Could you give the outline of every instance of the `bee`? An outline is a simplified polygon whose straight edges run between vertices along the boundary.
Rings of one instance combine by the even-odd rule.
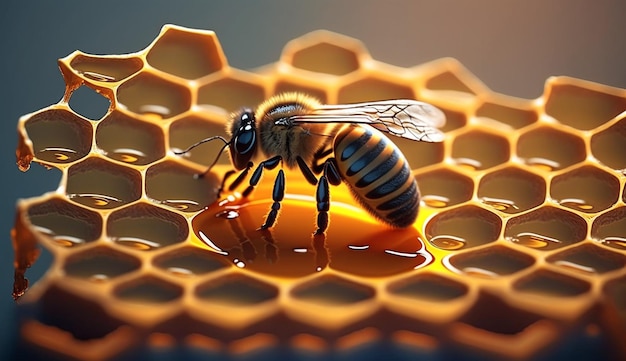
[[[269,229],[276,221],[285,192],[286,182],[282,167],[298,168],[308,182],[316,187],[317,220],[315,234],[322,234],[328,228],[330,203],[330,185],[346,184],[355,198],[365,210],[382,222],[392,227],[401,228],[411,226],[417,217],[419,206],[419,189],[408,162],[397,146],[381,132],[416,141],[431,142],[441,142],[445,135],[438,129],[445,124],[444,112],[432,105],[414,100],[390,100],[338,105],[324,105],[313,97],[300,93],[284,93],[273,96],[261,103],[255,110],[244,108],[232,114],[227,124],[228,139],[216,136],[201,140],[178,154],[183,154],[199,144],[218,139],[225,143],[215,160],[201,176],[208,173],[224,150],[228,149],[233,169],[225,174],[219,192],[225,188],[227,180],[239,171],[238,175],[227,190],[233,191],[246,179],[253,168],[248,185],[242,195],[247,197],[259,182],[264,170],[270,170],[281,165],[274,182],[272,197],[273,202],[260,229]]]

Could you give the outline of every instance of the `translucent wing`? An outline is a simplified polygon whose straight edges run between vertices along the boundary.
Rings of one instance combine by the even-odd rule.
[[[442,142],[445,135],[438,129],[444,125],[446,120],[445,114],[441,110],[430,104],[413,100],[387,100],[381,101],[341,105],[324,105],[305,115],[297,115],[290,118],[293,123],[323,122],[328,123],[346,123],[367,124],[381,131],[400,137],[416,141],[435,142]]]

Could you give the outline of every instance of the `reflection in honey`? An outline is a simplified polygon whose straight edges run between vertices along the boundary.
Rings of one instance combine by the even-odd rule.
[[[425,247],[416,228],[392,229],[375,221],[364,211],[342,202],[331,202],[331,225],[325,235],[314,236],[316,209],[314,199],[287,194],[276,225],[270,230],[258,230],[272,203],[271,198],[246,202],[228,201],[218,202],[194,217],[192,224],[197,240],[215,252],[228,257],[235,266],[263,274],[285,277],[301,277],[321,271],[327,267],[337,270],[368,277],[388,276],[420,268],[432,262],[433,258]],[[289,189],[298,193],[297,183],[289,183]],[[265,191],[261,188],[257,193]]]

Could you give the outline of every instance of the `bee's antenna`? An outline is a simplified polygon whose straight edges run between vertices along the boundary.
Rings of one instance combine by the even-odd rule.
[[[174,154],[178,155],[182,155],[188,152],[196,147],[200,145],[216,139],[218,139],[225,143],[225,145],[227,145],[231,143],[224,138],[224,137],[217,135],[218,136],[214,136],[207,138],[203,139],[191,145],[187,148],[185,150],[179,151],[174,151]]]
[[[230,141],[228,141],[223,137],[218,135],[218,136],[209,137],[199,141],[193,144],[184,150],[182,151],[174,151],[174,154],[182,155],[188,152],[194,148],[200,145],[216,139],[220,140],[225,144],[221,148],[214,160],[206,170],[202,173],[197,174],[193,177],[198,178],[203,178],[207,174],[208,174],[215,164],[218,162],[219,158],[225,149],[230,145]]]

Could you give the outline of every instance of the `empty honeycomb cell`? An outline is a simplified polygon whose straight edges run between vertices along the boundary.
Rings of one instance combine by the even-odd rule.
[[[562,169],[583,161],[586,157],[586,150],[584,140],[572,134],[561,131],[551,127],[540,127],[523,134],[519,138],[517,146],[517,155],[525,164],[550,171]]]
[[[110,158],[127,163],[137,165],[145,165],[153,162],[161,158],[165,155],[163,131],[157,126],[136,119],[117,111],[114,111],[108,115],[97,125],[95,138],[97,147],[102,150],[103,154]]]
[[[529,101],[527,106],[520,105],[503,105],[498,103],[486,102],[476,110],[476,117],[483,118],[492,119],[498,122],[506,124],[513,128],[518,129],[534,123],[538,120],[538,114],[531,108],[531,104]]]
[[[485,175],[481,179],[478,186],[477,196],[481,202],[492,207],[497,210],[505,213],[512,214],[522,212],[540,205],[545,201],[546,193],[546,184],[542,177],[515,167],[508,167]]]
[[[143,250],[150,250],[164,247],[170,245],[183,242],[188,237],[188,227],[185,218],[175,213],[149,204],[139,203],[116,211],[111,214],[108,219],[106,228],[107,236],[113,241],[119,244],[136,249]]]
[[[370,299],[375,296],[375,290],[369,286],[358,284],[348,280],[332,275],[328,275],[315,278],[300,285],[291,290],[292,296],[298,300],[302,300],[319,305],[342,306],[346,306]]]
[[[433,302],[443,302],[453,300],[465,296],[468,292],[468,288],[465,284],[458,282],[446,277],[431,273],[422,273],[391,283],[388,287],[388,292],[395,296],[400,296],[408,298]]]
[[[428,166],[441,163],[444,159],[444,151],[445,153],[444,143],[417,142],[410,140],[393,136],[389,136],[390,140],[399,147],[408,162],[409,166],[413,169],[417,169]]]
[[[325,31],[317,31],[304,36],[287,44],[283,52],[281,61],[289,64],[296,68],[313,72],[318,73],[334,75],[344,75],[359,69],[360,65],[359,58],[367,54],[367,51],[359,41],[354,39],[336,34],[328,35],[332,33]]]
[[[619,316],[619,321],[615,319],[610,320],[613,322],[617,321],[621,323],[621,330],[626,330],[626,277],[621,277],[607,282],[603,290],[606,295],[611,301],[617,312],[617,315],[611,314],[609,316]]]
[[[507,162],[510,157],[510,146],[507,139],[497,135],[481,131],[474,130],[460,135],[455,138],[452,145],[452,151],[451,156],[453,161],[460,166],[466,167],[473,170],[483,170]]]
[[[496,278],[500,276],[506,276],[520,271],[532,266],[535,262],[534,258],[528,255],[500,245],[480,249],[460,254],[452,255],[445,261],[448,267],[457,272],[473,276],[487,278]]]
[[[622,250],[626,250],[626,207],[623,206],[609,211],[597,217],[594,221],[591,230],[591,237],[605,245]]]
[[[549,250],[556,249],[580,242],[586,238],[587,228],[587,224],[583,218],[571,212],[550,206],[545,206],[524,214],[513,217],[507,221],[504,231],[505,238],[517,244],[523,245],[527,247],[542,250]]]
[[[146,57],[147,61],[151,66],[164,72],[188,79],[196,79],[220,70],[227,66],[226,60],[223,54],[221,47],[217,38],[212,31],[199,31],[189,32],[175,26],[165,26],[157,39],[148,50]]]
[[[526,293],[544,296],[561,297],[571,297],[581,295],[590,291],[591,285],[587,282],[580,279],[571,277],[564,274],[542,269],[540,269],[515,281],[513,284],[514,289]]]
[[[64,267],[65,274],[69,276],[97,282],[101,282],[135,271],[141,267],[141,261],[137,258],[111,249],[107,247],[100,246],[100,247],[91,248],[82,252],[71,255],[65,262]]]
[[[157,119],[165,119],[173,117],[188,110],[191,105],[191,93],[189,89],[183,85],[166,80],[151,73],[142,72],[127,80],[117,88],[118,107],[122,109],[126,109],[140,115],[147,116],[151,116]]]
[[[440,129],[445,132],[449,132],[457,129],[462,128],[467,125],[467,115],[461,112],[446,109],[444,106],[439,108],[445,113],[446,117],[446,124]]]
[[[61,198],[52,198],[39,203],[33,204],[28,210],[28,218],[34,229],[41,234],[48,236],[56,244],[66,247],[70,247],[95,241],[100,237],[102,230],[102,217],[97,213],[76,205],[72,204]]]
[[[623,117],[614,124],[600,132],[593,135],[591,139],[591,151],[594,157],[598,159],[602,163],[614,169],[623,171],[626,167],[626,118]]]
[[[462,248],[469,248],[493,242],[499,237],[502,224],[502,220],[495,214],[485,209],[472,205],[464,205],[457,208],[443,211],[437,214],[429,220],[425,227],[425,234],[429,242],[438,248],[446,250],[454,250]]]
[[[416,179],[418,183],[422,201],[430,207],[439,208],[453,206],[468,201],[472,198],[474,186],[472,179],[449,169],[438,169],[429,172],[416,174]]]
[[[25,129],[33,145],[34,156],[39,160],[52,163],[61,164],[73,162],[86,156],[91,150],[93,129],[90,123],[85,119],[64,108],[55,108],[53,107],[33,114],[29,116],[25,123]]]
[[[275,286],[243,275],[230,275],[219,278],[198,286],[195,292],[196,297],[202,300],[227,305],[232,307],[239,306],[250,306],[277,299],[279,291]]]
[[[71,92],[68,104],[72,111],[90,120],[100,120],[108,111],[111,104],[109,99],[102,94],[87,86],[81,86]]]
[[[73,201],[97,209],[109,209],[118,207],[138,200],[141,196],[141,176],[139,172],[133,169],[118,165],[99,158],[89,158],[80,163],[71,166],[68,171],[66,190],[66,195]]]
[[[355,103],[391,99],[415,99],[415,95],[411,87],[398,82],[392,82],[389,77],[383,78],[375,75],[346,84],[340,88],[338,94],[338,103]]]
[[[153,264],[157,267],[169,273],[182,276],[200,275],[204,274],[228,267],[222,256],[217,255],[213,252],[208,251],[195,247],[187,247],[171,251],[166,254],[158,256],[153,260]]]
[[[176,152],[182,152],[195,143],[202,140],[215,136],[221,136],[228,139],[225,129],[224,120],[220,121],[201,118],[197,116],[189,116],[172,122],[169,129],[169,144],[171,149]],[[221,141],[211,141],[194,148],[180,156],[184,158],[205,166],[209,166],[215,159],[224,145]],[[226,164],[230,164],[230,160],[226,157],[221,157],[219,163]]]
[[[183,289],[181,286],[174,284],[153,276],[144,276],[123,283],[116,286],[113,291],[113,295],[119,299],[129,302],[141,304],[157,304],[171,302],[180,299],[183,294]]]
[[[38,321],[46,325],[52,326],[71,334],[72,338],[79,340],[90,340],[95,341],[104,338],[126,323],[108,314],[100,304],[94,301],[85,299],[74,293],[66,290],[58,286],[54,285],[44,291],[38,304],[39,311]]]
[[[147,197],[161,204],[186,212],[195,212],[201,210],[216,200],[219,181],[213,172],[199,178],[196,176],[199,172],[171,161],[166,161],[153,165],[147,169],[145,176],[145,188]]]
[[[427,80],[425,86],[427,90],[434,91],[441,94],[444,97],[450,97],[464,99],[472,98],[476,95],[475,91],[471,89],[471,87],[462,80],[452,71],[446,71],[434,76]]]
[[[591,244],[584,244],[579,246],[562,251],[547,258],[548,262],[554,265],[562,268],[566,270],[571,270],[585,274],[601,274],[621,269],[626,265],[626,256],[605,249]]]
[[[97,56],[78,52],[69,57],[69,67],[80,76],[93,81],[109,83],[122,81],[140,70],[143,66],[143,61],[138,57],[132,56],[124,58],[111,56]],[[68,58],[60,60],[62,62]]]
[[[275,85],[273,93],[277,94],[291,92],[297,92],[306,94],[313,97],[319,101],[323,104],[328,103],[328,96],[325,90],[303,85],[297,82],[292,82],[288,80],[284,79],[277,82]]]
[[[594,166],[585,166],[560,175],[553,178],[550,186],[550,194],[553,199],[563,206],[579,211],[590,213],[600,212],[608,208],[617,202],[620,190],[620,184],[618,179],[614,176]]]
[[[238,110],[243,107],[254,108],[265,99],[265,90],[261,84],[247,80],[240,80],[236,78],[230,77],[225,78],[206,84],[199,88],[197,103],[201,106],[220,107],[228,112],[232,112]]]
[[[479,329],[487,331],[494,334],[511,335],[519,334],[534,324],[542,319],[539,315],[510,305],[495,295],[487,292],[481,292],[476,302],[459,321]],[[489,318],[484,316],[489,314]]]
[[[615,91],[611,92],[598,89],[597,84],[594,84],[573,79],[563,78],[555,78],[548,82],[546,86],[546,93],[547,97],[545,107],[545,112],[561,123],[582,130],[590,130],[599,126],[607,122],[619,114],[626,110],[626,94],[617,95]]]

